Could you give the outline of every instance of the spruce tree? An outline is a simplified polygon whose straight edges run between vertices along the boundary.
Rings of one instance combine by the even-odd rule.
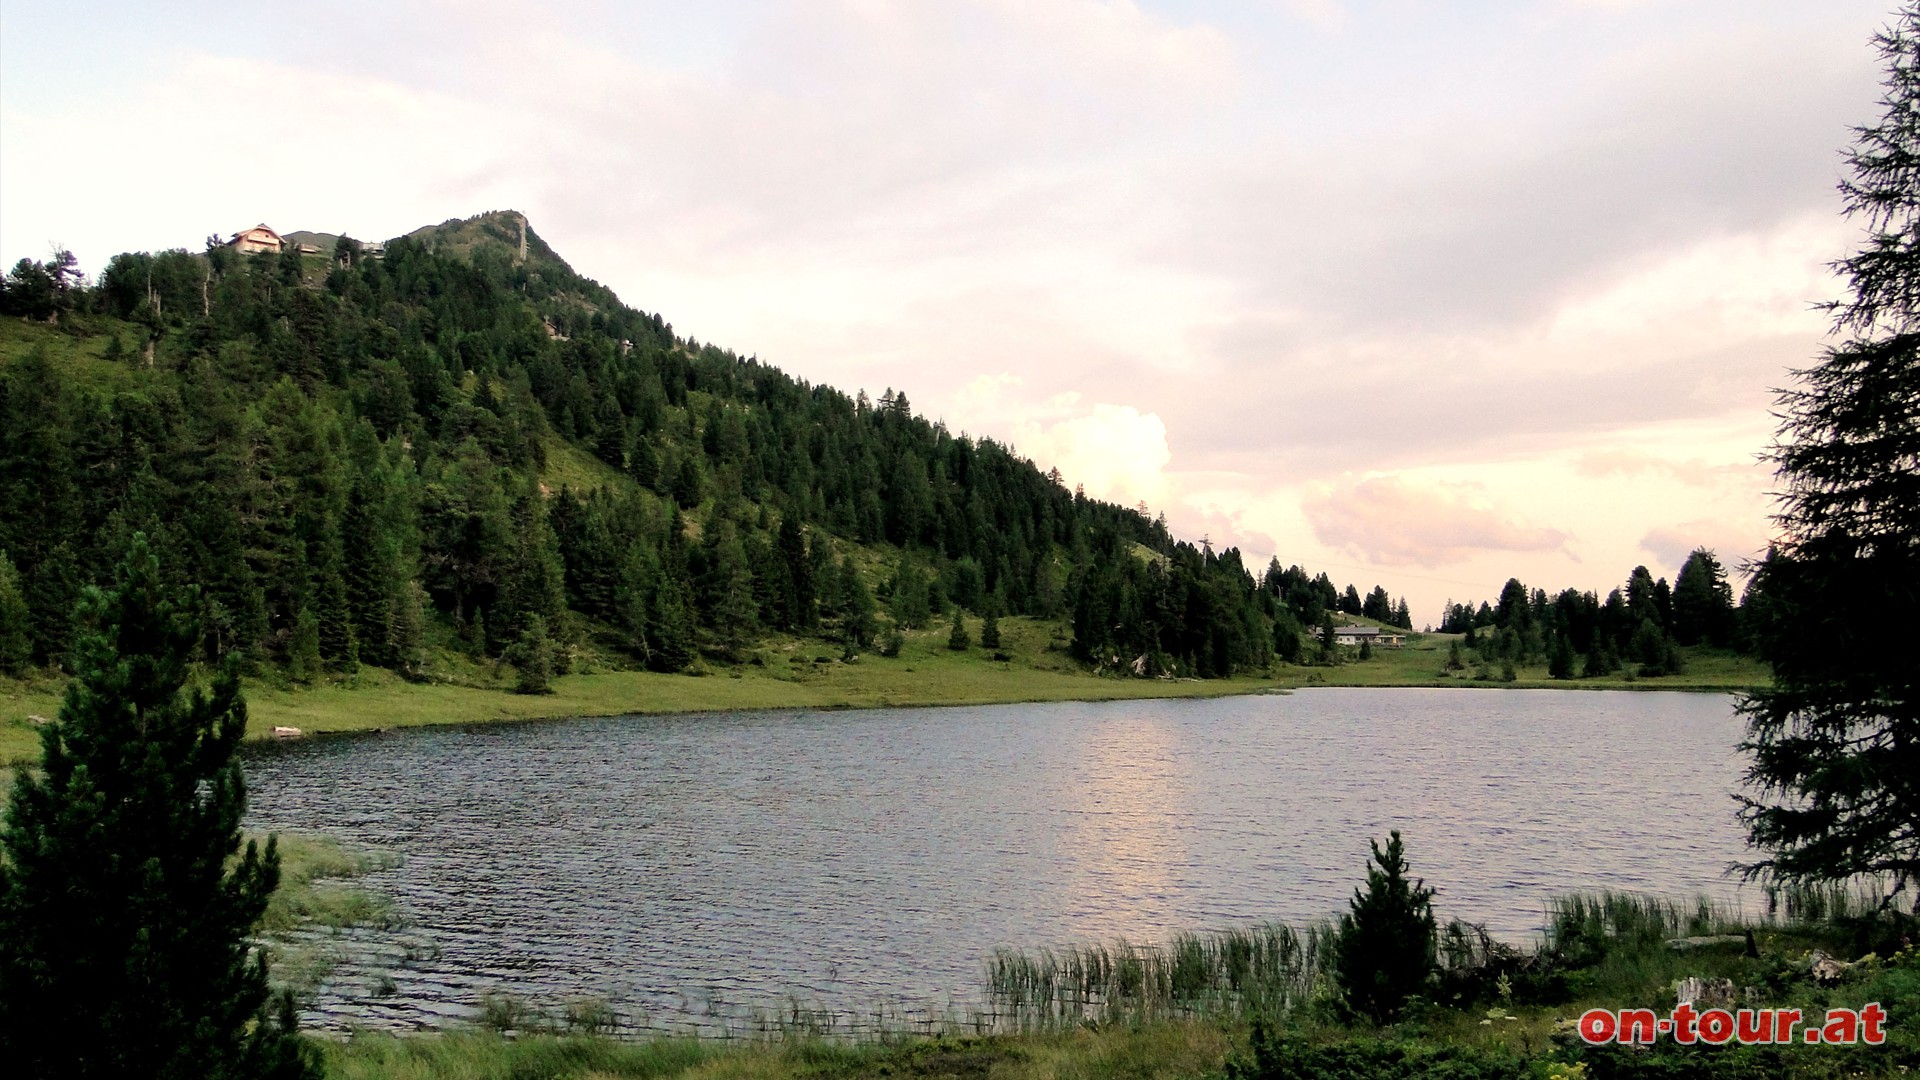
[[[1349,1009],[1382,1024],[1399,1016],[1409,998],[1423,991],[1435,968],[1437,944],[1436,922],[1431,907],[1432,890],[1417,879],[1410,881],[1400,833],[1394,830],[1384,851],[1376,841],[1369,841],[1372,852],[1365,891],[1355,889],[1348,914],[1342,916],[1333,942],[1334,978]]]
[[[647,643],[646,660],[651,670],[668,672],[679,671],[692,662],[695,649],[695,634],[691,610],[690,587],[683,577],[668,575],[654,591],[646,622]]]
[[[290,997],[270,1008],[266,961],[246,941],[279,878],[276,844],[240,843],[246,786],[236,755],[247,714],[233,666],[223,668],[208,692],[183,690],[202,631],[193,616],[197,595],[167,590],[143,534],[136,534],[111,591],[89,590],[82,604],[74,674],[57,721],[43,730],[41,770],[16,774],[0,846],[0,1059],[21,1076],[273,1079],[318,1076],[317,1060],[295,1032]]]
[[[505,659],[516,668],[515,692],[522,694],[547,694],[552,692],[550,684],[555,668],[554,648],[548,636],[544,619],[537,614],[530,617],[518,640],[507,650]]]
[[[36,663],[67,667],[73,630],[72,613],[81,593],[82,574],[71,542],[63,539],[46,552],[46,557],[30,572],[23,575],[21,590],[28,608],[33,640],[33,656]]]
[[[704,497],[704,482],[701,468],[692,451],[688,451],[681,457],[672,479],[671,490],[676,504],[683,509],[690,509],[698,505]]]
[[[713,530],[712,560],[706,583],[712,602],[708,617],[728,652],[739,652],[756,626],[757,605],[754,596],[754,576],[732,523],[722,523],[722,527]]]
[[[630,441],[628,422],[613,395],[609,394],[602,398],[595,417],[596,430],[595,451],[598,456],[616,470],[624,468],[626,464],[625,454]]]
[[[1729,645],[1733,637],[1734,611],[1732,593],[1723,568],[1711,550],[1701,548],[1693,551],[1675,579],[1672,593],[1673,635],[1679,644],[1689,646],[1707,643],[1722,647]]]
[[[1775,553],[1758,568],[1754,588],[1766,598],[1753,631],[1758,651],[1773,665],[1773,686],[1743,698],[1751,762],[1743,814],[1751,841],[1765,853],[1747,873],[1797,881],[1834,881],[1861,874],[1884,875],[1890,899],[1920,872],[1920,673],[1902,629],[1920,619],[1920,171],[1920,3],[1908,1],[1875,40],[1886,70],[1880,122],[1857,129],[1842,192],[1846,213],[1867,226],[1864,245],[1836,266],[1849,287],[1850,298],[1832,305],[1835,341],[1780,399],[1782,423],[1772,456],[1784,486]]]
[[[358,651],[353,632],[352,612],[344,577],[339,568],[342,561],[336,550],[317,577],[316,604],[320,652],[329,670],[351,675],[358,668]]]
[[[651,546],[643,540],[634,539],[620,561],[614,596],[615,621],[622,632],[624,647],[643,662],[648,660],[649,604],[661,585],[659,568]]]
[[[428,601],[424,591],[416,582],[406,581],[393,598],[391,625],[391,658],[395,671],[407,679],[414,680],[424,677],[426,665],[425,644],[425,613]]]
[[[660,475],[659,461],[650,437],[643,434],[635,439],[628,461],[627,471],[637,484],[643,488],[656,491]]]
[[[984,649],[998,650],[1003,645],[995,607],[990,605],[988,611],[983,620],[980,638],[980,644]]]
[[[902,555],[895,571],[891,600],[891,612],[896,623],[906,629],[916,629],[925,624],[932,614],[927,581],[918,567],[909,557]]]
[[[376,666],[393,667],[398,663],[393,645],[396,601],[389,570],[390,544],[380,534],[371,505],[370,483],[362,482],[350,489],[342,527],[345,568],[343,576],[351,619],[350,632],[358,657]]]
[[[29,666],[32,656],[32,643],[29,611],[18,585],[17,572],[4,551],[0,551],[0,674],[19,675]]]
[[[777,548],[786,568],[788,597],[787,603],[792,628],[803,630],[812,628],[816,621],[815,607],[816,587],[812,571],[812,561],[807,542],[796,515],[789,514],[782,518],[778,533]]]
[[[288,673],[295,681],[310,682],[320,676],[322,667],[321,624],[310,607],[303,605],[298,610],[288,648]]]
[[[1557,680],[1568,680],[1574,678],[1574,662],[1575,654],[1570,641],[1565,634],[1556,634],[1549,650],[1548,674],[1550,678]]]
[[[965,626],[962,609],[956,604],[952,611],[952,623],[950,632],[947,642],[947,647],[954,651],[967,651],[971,646],[971,638]]]
[[[840,591],[839,618],[841,640],[846,644],[864,647],[871,642],[875,631],[875,606],[873,598],[850,556],[843,556],[839,564],[838,574]]]

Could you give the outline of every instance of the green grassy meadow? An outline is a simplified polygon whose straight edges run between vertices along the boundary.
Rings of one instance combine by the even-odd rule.
[[[323,1042],[328,1077],[340,1080],[506,1080],[537,1077],[558,1080],[613,1080],[617,1078],[673,1078],[677,1080],[785,1080],[801,1078],[992,1078],[996,1080],[1100,1080],[1104,1078],[1201,1078],[1217,1075],[1233,1044],[1232,1030],[1213,1023],[1197,1022],[1029,1035],[855,1043],[799,1038],[740,1044],[677,1038],[628,1043],[597,1036],[561,1035],[509,1038],[489,1032],[465,1032],[423,1037],[363,1035],[346,1042]]]
[[[1462,639],[1461,635],[1412,633],[1401,648],[1381,647],[1374,650],[1370,659],[1361,661],[1349,650],[1347,662],[1332,667],[1282,668],[1281,680],[1284,685],[1373,686],[1499,687],[1545,689],[1638,689],[1736,692],[1770,684],[1771,674],[1765,663],[1754,657],[1703,647],[1684,650],[1687,660],[1684,673],[1643,679],[1622,671],[1601,678],[1550,679],[1545,661],[1518,666],[1514,682],[1503,681],[1495,664],[1486,679],[1477,678],[1474,664],[1463,671],[1448,673],[1444,670],[1451,644]]]
[[[1123,678],[1090,674],[1067,654],[1068,629],[1057,623],[1026,618],[1001,619],[1004,661],[977,646],[962,653],[948,650],[945,620],[906,634],[901,654],[891,659],[870,651],[844,661],[840,648],[814,639],[768,639],[731,667],[702,663],[699,674],[668,674],[618,669],[590,654],[582,657],[575,673],[555,678],[551,695],[515,695],[510,667],[477,663],[450,652],[438,653],[434,681],[413,683],[374,667],[310,687],[269,678],[248,681],[249,736],[271,739],[274,727],[298,727],[304,736],[439,724],[466,724],[577,716],[799,708],[847,708],[1215,696],[1327,686],[1735,691],[1767,683],[1766,667],[1752,658],[1705,650],[1692,651],[1685,674],[1641,680],[1624,675],[1565,681],[1548,679],[1544,666],[1520,668],[1514,682],[1475,679],[1473,670],[1448,674],[1442,671],[1453,635],[1414,634],[1402,648],[1377,648],[1370,659],[1314,668],[1277,664],[1270,676],[1205,681]],[[63,681],[44,675],[21,680],[0,679],[0,764],[25,765],[39,756],[33,717],[57,716]],[[979,622],[969,618],[969,630],[977,639]]]

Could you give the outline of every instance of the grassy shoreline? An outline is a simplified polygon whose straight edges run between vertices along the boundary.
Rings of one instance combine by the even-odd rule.
[[[1444,935],[1439,967],[1426,995],[1397,1020],[1379,1027],[1345,1013],[1331,984],[1325,927],[1298,932],[1276,925],[1180,937],[1157,946],[1123,942],[998,954],[988,975],[991,1000],[1019,1006],[1022,1021],[997,1033],[910,1030],[853,1037],[784,1026],[730,1040],[622,1029],[608,1008],[497,1009],[473,1026],[407,1036],[363,1032],[317,1040],[331,1077],[749,1078],[983,1077],[1020,1078],[1186,1077],[1195,1080],[1296,1080],[1445,1076],[1451,1080],[1630,1080],[1885,1077],[1910,1075],[1920,1064],[1920,951],[1910,944],[1913,914],[1874,915],[1843,891],[1799,894],[1814,904],[1776,916],[1741,918],[1703,901],[1691,905],[1628,894],[1574,894],[1555,902],[1550,925],[1534,950],[1515,950],[1475,935],[1473,926]],[[1583,1044],[1572,1021],[1589,1008],[1671,1010],[1680,984],[1692,981],[1700,1008],[1796,1008],[1818,1028],[1831,1008],[1859,1009],[1874,1001],[1886,1010],[1885,1045],[1720,1047],[1665,1038],[1649,1049]]]
[[[765,642],[741,663],[690,675],[613,669],[588,658],[579,672],[554,679],[551,695],[515,695],[510,671],[442,657],[432,682],[409,682],[381,669],[364,668],[357,674],[306,688],[257,678],[246,684],[250,738],[272,739],[274,727],[295,727],[313,735],[437,725],[480,724],[570,717],[782,709],[852,709],[1227,696],[1321,687],[1738,691],[1768,682],[1766,667],[1747,657],[1698,651],[1683,675],[1641,680],[1618,675],[1600,679],[1550,680],[1544,668],[1522,667],[1514,681],[1473,679],[1472,672],[1441,675],[1452,635],[1414,635],[1405,648],[1377,650],[1371,659],[1326,667],[1276,666],[1271,677],[1162,681],[1091,674],[1068,658],[1059,625],[1028,619],[1003,620],[1003,661],[978,648],[958,653],[947,649],[943,627],[910,633],[898,658],[869,653],[844,662],[837,648],[815,640],[789,639]],[[0,768],[30,763],[38,758],[38,738],[31,717],[57,716],[64,681],[44,676],[22,681],[0,679]]]

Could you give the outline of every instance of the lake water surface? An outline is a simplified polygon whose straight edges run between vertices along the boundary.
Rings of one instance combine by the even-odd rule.
[[[1516,943],[1529,941],[1551,896],[1579,888],[1735,896],[1723,869],[1745,853],[1735,810],[1741,727],[1726,696],[1665,693],[1324,688],[1286,696],[827,712],[786,711],[595,719],[414,730],[250,748],[251,828],[324,833],[401,858],[365,882],[395,899],[412,925],[371,934],[307,1018],[322,1025],[417,1026],[468,1016],[484,990],[553,1002],[592,996],[665,1025],[798,999],[829,1008],[860,1009],[887,1002],[943,1008],[978,999],[984,958],[997,946],[1041,946],[1122,936],[1137,941],[1272,919],[1303,923],[1337,914],[1364,873],[1368,838],[1401,829],[1414,871],[1438,889],[1438,917],[1477,920]]]

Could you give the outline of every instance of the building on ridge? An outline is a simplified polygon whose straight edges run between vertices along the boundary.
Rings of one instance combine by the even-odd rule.
[[[279,253],[285,248],[285,242],[280,235],[263,223],[235,234],[229,244],[241,254],[266,253]]]

